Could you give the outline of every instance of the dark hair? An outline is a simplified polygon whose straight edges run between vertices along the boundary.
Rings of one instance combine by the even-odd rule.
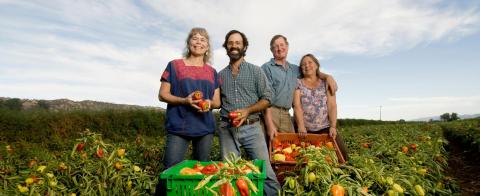
[[[189,57],[191,56],[191,52],[189,48],[190,46],[190,40],[194,35],[198,33],[199,34],[207,39],[208,49],[205,54],[203,59],[204,63],[209,63],[211,59],[212,55],[212,53],[210,45],[210,41],[208,33],[206,30],[206,29],[199,27],[196,27],[192,28],[186,40],[186,46],[183,56],[188,58]]]
[[[278,34],[280,35],[277,35],[273,36],[270,42],[270,49],[274,48],[273,47],[273,45],[274,41],[280,38],[283,38],[287,45],[288,46],[289,44],[286,37],[282,35]]]
[[[300,78],[304,78],[304,76],[302,72],[301,67],[303,60],[307,57],[313,58],[312,59],[317,66],[317,69],[316,74],[318,78],[320,75],[320,64],[317,58],[312,54],[307,54],[303,56],[300,61],[299,66]]]
[[[227,45],[228,41],[228,39],[231,35],[236,33],[240,34],[242,38],[245,51],[243,55],[244,56],[246,55],[246,51],[248,47],[248,40],[244,33],[241,32],[237,30],[232,30],[228,32],[225,37],[225,40],[222,46],[228,51]]]

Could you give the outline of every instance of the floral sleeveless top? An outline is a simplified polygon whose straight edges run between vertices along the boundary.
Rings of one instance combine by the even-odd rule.
[[[302,80],[298,79],[297,81],[297,85],[296,89],[300,90],[300,101],[302,106],[305,126],[307,131],[318,131],[325,128],[329,127],[327,100],[326,82],[322,79],[320,83],[315,89],[311,89],[304,84]]]

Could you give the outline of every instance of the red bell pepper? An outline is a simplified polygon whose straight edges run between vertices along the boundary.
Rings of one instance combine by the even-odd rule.
[[[248,196],[250,195],[248,186],[244,179],[240,178],[236,180],[236,185],[241,196]]]

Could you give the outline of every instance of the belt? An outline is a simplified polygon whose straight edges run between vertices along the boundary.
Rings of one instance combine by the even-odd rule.
[[[249,119],[247,118],[242,124],[241,126],[246,125],[250,125],[260,121],[260,118],[255,118]],[[221,120],[226,122],[230,122],[231,120],[229,118],[225,117],[221,117]]]
[[[290,108],[281,107],[281,106],[272,105],[271,107],[273,107],[279,109],[288,111]]]

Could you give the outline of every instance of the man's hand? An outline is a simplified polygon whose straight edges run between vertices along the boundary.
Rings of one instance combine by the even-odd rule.
[[[269,137],[269,141],[271,141],[278,135],[278,131],[275,125],[272,124],[272,126],[267,126],[267,133]]]
[[[250,113],[249,113],[248,109],[244,108],[240,109],[238,109],[233,112],[239,112],[242,114],[234,119],[233,120],[239,121],[238,125],[235,127],[237,127],[241,126],[248,117]]]
[[[326,80],[327,84],[327,88],[330,92],[333,97],[338,89],[337,83],[336,82],[333,78],[332,76],[328,76]]]

